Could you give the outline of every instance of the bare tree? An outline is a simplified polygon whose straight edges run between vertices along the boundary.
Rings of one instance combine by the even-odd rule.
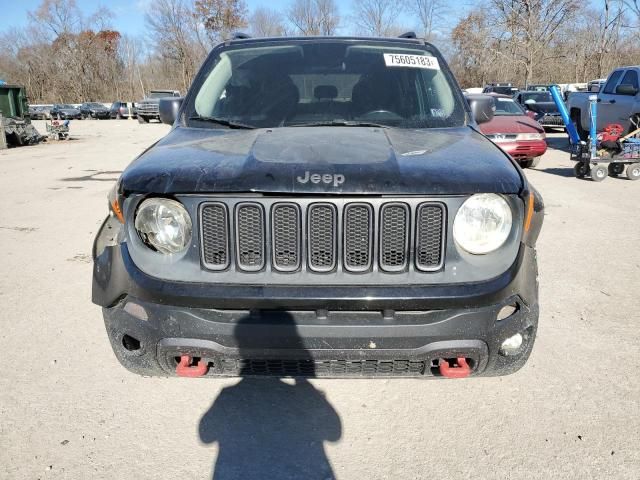
[[[294,0],[287,12],[287,17],[297,32],[303,35],[334,35],[340,23],[340,17],[337,5],[333,0]]]
[[[431,41],[434,33],[434,26],[438,20],[443,19],[444,7],[445,7],[444,0],[408,0],[408,9],[418,17],[422,30],[422,34],[427,41]]]
[[[140,65],[142,62],[142,47],[140,39],[132,36],[123,36],[120,46],[119,57],[123,65],[124,71],[123,79],[127,82],[124,84],[122,96],[118,99],[126,99],[143,98],[145,93],[145,87],[140,70]]]
[[[244,0],[156,0],[147,15],[147,29],[139,37],[123,36],[110,26],[111,16],[109,10],[78,8],[79,0],[40,0],[38,7],[29,14],[29,25],[0,32],[0,78],[26,86],[31,102],[136,101],[147,89],[160,87],[186,90],[205,56],[214,44],[235,28],[244,28]],[[570,83],[598,78],[620,65],[637,64],[640,57],[640,0],[602,0],[577,8],[577,0],[492,0],[487,4],[465,13],[451,32],[450,41],[441,43],[462,86],[480,86],[491,81]],[[263,7],[251,12],[250,25],[253,34],[259,36],[284,35],[294,32],[305,35],[333,35],[341,22],[336,0],[292,0],[289,8],[282,12]],[[371,35],[392,35],[400,30],[396,26],[398,7],[389,0],[355,0],[356,15],[350,15],[347,27]],[[441,36],[450,13],[444,10],[444,0],[400,0],[419,22],[425,36]]]
[[[352,21],[356,27],[358,33],[379,37],[389,36],[398,31],[396,24],[396,20],[401,12],[400,4],[395,0],[354,0],[353,7]]]
[[[286,36],[286,30],[282,15],[278,11],[263,7],[259,7],[254,10],[249,19],[250,30],[253,35],[259,37],[267,37]]]
[[[156,53],[163,59],[170,68],[177,69],[180,73],[179,77],[181,90],[186,90],[190,84],[202,59],[203,54],[195,49],[197,43],[193,26],[194,17],[193,13],[183,0],[157,0],[150,11],[145,15],[146,23],[152,39],[155,45]]]
[[[524,81],[525,85],[531,82],[535,67],[548,58],[548,48],[552,43],[557,35],[559,30],[581,6],[580,0],[492,0],[491,4],[495,10],[494,16],[498,27],[504,31],[504,38],[511,38],[516,54],[513,59],[520,63],[524,70]]]
[[[470,13],[461,19],[451,33],[451,39],[453,43],[455,53],[452,59],[451,65],[461,82],[463,87],[481,86],[490,81],[492,75],[496,74],[495,69],[497,65],[496,58],[495,42],[491,35],[491,27],[485,9],[479,9]]]
[[[597,49],[595,57],[596,61],[597,76],[601,77],[607,74],[608,70],[605,64],[605,59],[612,51],[617,49],[617,43],[619,42],[624,12],[624,5],[621,1],[611,0],[604,0],[604,10],[601,15],[597,16],[599,23],[597,31]]]
[[[64,34],[74,33],[81,29],[81,15],[75,0],[43,0],[39,7],[32,12],[28,12],[28,16],[31,21],[47,30],[50,35],[54,38]]]
[[[195,0],[193,11],[195,18],[204,25],[204,27],[212,42],[216,42],[229,37],[233,31],[247,26],[247,22],[246,18],[247,12],[246,6],[243,0]]]

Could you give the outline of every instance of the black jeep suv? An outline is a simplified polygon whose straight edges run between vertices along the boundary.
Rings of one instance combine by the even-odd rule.
[[[161,100],[160,112],[172,130],[127,167],[110,195],[110,212],[94,243],[93,301],[102,307],[108,335],[117,358],[126,368],[143,375],[216,376],[226,375],[458,377],[508,374],[522,367],[531,353],[538,323],[538,293],[535,243],[542,224],[543,202],[515,162],[478,131],[477,124],[492,118],[493,99],[484,95],[464,97],[440,53],[421,39],[334,38],[233,39],[214,47],[185,98]]]

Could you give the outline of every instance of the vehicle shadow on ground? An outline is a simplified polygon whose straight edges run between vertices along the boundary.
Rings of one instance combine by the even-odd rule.
[[[305,379],[301,378],[285,383],[281,378],[243,378],[236,385],[224,388],[201,419],[199,426],[199,438],[204,444],[218,443],[218,454],[213,471],[213,479],[309,479],[328,480],[336,478],[324,449],[324,441],[336,442],[341,438],[342,430],[339,415],[321,392]],[[252,358],[252,340],[248,333],[256,328],[249,317],[238,322],[234,332],[242,358]],[[304,348],[292,318],[286,315],[284,326],[279,325],[280,333],[289,338],[286,346],[299,351],[297,358],[309,361],[310,357]],[[313,364],[305,362],[305,370],[313,374]]]
[[[117,181],[119,175],[123,172],[119,171],[95,171],[95,172],[80,176],[74,177],[69,177],[58,179],[61,181],[67,182],[86,181],[113,182]],[[115,177],[112,175],[116,175]]]
[[[571,150],[571,146],[567,136],[563,135],[564,136],[547,136],[546,141],[549,148],[566,153],[568,160]],[[575,176],[573,167],[568,167],[564,168],[560,167],[548,168],[544,168],[544,156],[540,165],[534,169],[535,171],[569,178]]]
[[[563,168],[559,167],[549,168],[541,168],[539,167],[534,169],[536,171],[549,174],[570,178],[575,176],[573,168],[569,167]]]
[[[549,148],[569,153],[571,152],[571,146],[567,135],[561,136],[547,136],[546,141]]]

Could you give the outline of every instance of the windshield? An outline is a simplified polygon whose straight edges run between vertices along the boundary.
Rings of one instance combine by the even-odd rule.
[[[537,92],[533,93],[522,93],[522,101],[526,103],[527,101],[532,100],[537,103],[540,102],[553,102],[550,92]]]
[[[524,115],[524,113],[520,106],[511,99],[509,98],[502,98],[498,97],[494,99],[496,108],[495,113],[496,116],[513,116]]]
[[[190,125],[203,126],[204,122],[197,120],[224,121],[223,125],[247,128],[273,128],[287,126],[325,125],[376,125],[405,128],[426,128],[459,126],[464,124],[465,112],[458,96],[454,94],[449,78],[441,68],[437,59],[424,46],[398,45],[355,44],[351,42],[302,42],[298,44],[246,47],[223,51],[216,59],[215,63],[200,85],[189,113]]]
[[[61,104],[63,105],[59,105],[58,108],[65,109],[74,109],[75,107],[71,105],[67,104]]]
[[[495,86],[497,87],[492,87],[492,91],[495,93],[506,95],[510,95],[517,91],[518,89],[514,87],[508,86]]]
[[[91,108],[103,108],[104,106],[104,105],[96,103],[90,103],[86,105]]]
[[[168,91],[166,92],[149,92],[148,98],[155,98],[153,99],[170,97],[174,96],[174,94],[172,91]]]

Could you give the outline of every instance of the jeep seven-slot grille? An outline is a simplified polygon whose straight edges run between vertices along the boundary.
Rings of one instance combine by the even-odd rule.
[[[308,202],[278,201],[273,202],[242,201],[228,204],[221,201],[205,203],[201,210],[201,228],[202,258],[206,267],[213,270],[233,268],[239,271],[254,272],[269,269],[283,273],[290,273],[302,270],[317,273],[333,272],[339,269],[354,274],[379,270],[386,273],[402,272],[411,269],[424,272],[439,270],[443,267],[446,220],[445,204],[437,202],[421,202],[411,206],[407,203],[395,201],[383,202],[344,202],[314,201]]]

